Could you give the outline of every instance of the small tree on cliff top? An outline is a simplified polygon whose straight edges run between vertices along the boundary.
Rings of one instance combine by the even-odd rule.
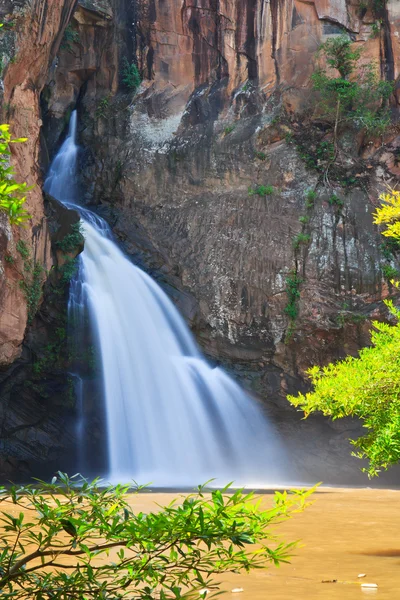
[[[200,588],[219,589],[213,577],[227,571],[240,572],[286,562],[296,544],[278,542],[269,527],[288,518],[293,513],[304,508],[306,499],[311,492],[276,493],[273,508],[262,510],[259,502],[253,503],[254,495],[237,491],[229,496],[216,490],[207,496],[200,486],[197,493],[182,497],[154,513],[135,513],[129,503],[129,485],[101,488],[98,479],[91,483],[61,474],[50,484],[39,481],[34,485],[1,490],[0,500],[3,504],[0,558],[0,597],[7,599],[66,600],[135,598],[139,600],[161,600],[199,597]]]
[[[320,95],[318,105],[319,113],[333,124],[336,143],[338,128],[343,122],[364,130],[369,134],[374,135],[382,134],[387,128],[390,123],[390,115],[387,104],[394,87],[393,82],[381,80],[376,66],[371,63],[360,65],[361,49],[355,49],[350,39],[345,35],[330,38],[320,46],[319,53],[323,55],[328,66],[338,72],[339,77],[335,77],[333,72],[320,68],[312,76],[314,89],[318,91]]]
[[[361,419],[368,434],[350,442],[356,447],[355,456],[369,460],[369,467],[363,470],[371,476],[377,475],[381,469],[385,469],[400,461],[400,311],[394,307],[392,302],[386,301],[388,308],[397,321],[396,325],[374,322],[371,339],[373,347],[361,349],[358,358],[350,357],[322,368],[315,366],[308,371],[313,387],[313,392],[288,397],[290,402],[304,411],[306,417],[313,412],[319,411],[334,419],[350,416],[355,416]],[[375,223],[388,226],[383,235],[396,240],[400,240],[400,192],[392,191],[381,196],[383,204],[375,213],[374,218]]]
[[[15,172],[12,166],[10,166],[10,143],[16,143],[25,142],[27,138],[19,138],[13,139],[10,133],[8,124],[0,125],[0,209],[7,214],[11,224],[21,225],[31,217],[23,207],[26,201],[26,194],[30,189],[26,183],[19,183],[14,179]]]

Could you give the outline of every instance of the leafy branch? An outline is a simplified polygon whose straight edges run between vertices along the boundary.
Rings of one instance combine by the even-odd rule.
[[[13,139],[10,133],[8,124],[2,124],[0,127],[0,210],[5,211],[11,224],[21,225],[26,221],[30,219],[30,215],[23,207],[26,201],[26,193],[32,189],[32,187],[28,187],[26,183],[18,183],[14,178],[15,172],[12,166],[10,166],[10,158],[11,154],[10,147],[10,143],[24,143],[28,138],[17,138]]]
[[[50,484],[38,480],[37,484],[0,490],[0,501],[6,509],[0,512],[2,527],[2,548],[0,552],[0,595],[6,599],[39,598],[43,600],[73,598],[135,598],[145,600],[156,598],[163,600],[198,596],[200,588],[219,589],[213,576],[228,571],[240,572],[287,562],[296,544],[280,542],[270,531],[271,526],[283,521],[304,508],[310,492],[276,493],[273,506],[267,510],[261,510],[260,501],[254,502],[254,495],[239,490],[232,494],[226,494],[227,488],[207,493],[201,485],[195,493],[180,497],[154,513],[135,513],[131,506],[132,499],[130,485],[103,487],[99,479],[89,482],[77,475],[71,478],[61,472]]]

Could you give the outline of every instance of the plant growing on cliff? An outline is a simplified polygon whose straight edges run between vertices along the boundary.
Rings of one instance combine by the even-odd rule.
[[[79,259],[76,257],[72,258],[68,256],[62,266],[57,269],[61,275],[61,284],[68,284],[78,271],[79,265]]]
[[[286,279],[286,285],[287,303],[284,310],[285,314],[289,316],[290,320],[295,320],[298,315],[298,302],[300,298],[300,286],[303,281],[296,272],[291,271]]]
[[[374,329],[371,334],[372,347],[364,348],[360,351],[358,357],[350,357],[322,368],[316,366],[307,371],[314,389],[310,393],[287,397],[290,402],[304,411],[306,417],[313,412],[319,411],[334,419],[350,416],[360,417],[367,434],[350,442],[356,447],[355,456],[369,460],[369,465],[365,470],[370,477],[400,461],[400,310],[396,309],[391,301],[385,301],[389,311],[397,321],[396,325],[385,323],[373,322]],[[400,192],[392,190],[381,197],[383,204],[375,213],[374,220],[376,224],[387,225],[382,235],[400,241]],[[398,282],[392,282],[398,287]]]
[[[141,83],[141,79],[139,71],[137,66],[134,62],[130,63],[125,56],[122,61],[122,69],[121,73],[122,77],[122,81],[124,85],[128,90],[132,92],[136,92]]]
[[[23,260],[24,268],[23,278],[19,283],[25,297],[27,305],[27,320],[29,324],[33,321],[38,309],[42,293],[42,287],[44,271],[43,267],[40,263],[33,260],[27,245],[22,239],[17,242],[16,248]]]
[[[311,237],[310,235],[302,232],[299,232],[294,238],[292,242],[293,247],[296,252],[300,249],[301,245],[305,245],[309,244]]]
[[[262,510],[252,494],[245,494],[240,490],[229,496],[214,490],[209,497],[200,486],[198,492],[179,499],[153,513],[134,512],[129,501],[129,486],[120,485],[104,488],[99,480],[92,482],[59,473],[50,484],[40,481],[31,486],[2,488],[0,498],[3,503],[0,563],[0,595],[8,600],[32,598],[44,600],[82,598],[112,599],[133,598],[145,600],[156,598],[161,600],[206,597],[201,588],[219,589],[214,576],[229,571],[240,572],[287,562],[296,543],[282,543],[270,532],[270,527],[287,519],[295,512],[303,509],[310,492],[276,493],[273,508]]]
[[[71,233],[64,236],[62,240],[54,242],[56,247],[64,252],[71,252],[80,246],[82,246],[84,240],[82,232],[82,226],[80,220],[76,223],[71,225]]]
[[[10,144],[15,143],[22,143],[26,141],[26,138],[17,138],[13,139],[10,133],[8,124],[2,124],[0,127],[0,210],[6,213],[11,224],[21,225],[27,221],[30,217],[29,213],[23,208],[26,201],[26,194],[30,189],[26,183],[20,183],[15,180],[15,172],[12,166],[10,166],[10,157],[11,155]]]
[[[97,105],[95,112],[95,118],[97,119],[102,118],[106,118],[110,108],[110,103],[111,95],[109,94],[100,99]]]
[[[73,29],[72,25],[68,24],[65,30],[63,38],[61,44],[60,48],[70,52],[72,51],[74,43],[78,43],[80,40],[79,32]]]
[[[362,52],[358,49],[354,49],[351,41],[345,34],[328,40],[320,46],[319,53],[323,55],[328,66],[338,72],[339,77],[321,68],[312,75],[314,89],[319,92],[318,110],[321,115],[332,123],[334,131],[334,143],[335,155],[337,151],[337,136],[339,126],[343,124],[354,125],[372,135],[378,135],[384,133],[390,123],[390,114],[388,108],[388,100],[394,89],[393,82],[381,80],[376,66],[372,64],[358,64]]]
[[[263,197],[269,196],[274,194],[275,190],[274,186],[269,185],[265,186],[266,185],[258,185],[254,188],[250,187],[249,188],[248,192],[249,196],[257,195]]]

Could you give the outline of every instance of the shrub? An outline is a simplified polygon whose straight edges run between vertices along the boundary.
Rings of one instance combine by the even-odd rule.
[[[263,197],[271,195],[273,195],[275,191],[274,187],[270,185],[266,186],[262,185],[259,185],[254,188],[250,187],[248,191],[249,195],[250,196],[257,195]]]
[[[314,207],[314,203],[317,197],[317,194],[315,190],[309,189],[306,193],[306,208],[310,209]]]
[[[38,309],[42,293],[42,287],[44,271],[43,267],[39,262],[35,262],[31,257],[27,244],[23,240],[19,240],[16,245],[16,248],[23,260],[24,264],[24,273],[23,278],[19,283],[20,287],[24,293],[27,305],[27,321],[29,324],[33,321]]]
[[[234,131],[236,126],[233,123],[232,125],[226,126],[224,130],[224,134],[227,135],[228,135]]]
[[[295,251],[299,249],[301,245],[309,243],[311,238],[309,234],[306,234],[302,232],[299,232],[294,238],[292,243]]]
[[[375,38],[378,37],[382,28],[382,21],[383,20],[379,19],[371,24],[371,32],[370,36],[371,38]]]
[[[82,244],[84,239],[82,234],[82,230],[81,221],[71,225],[71,233],[66,235],[63,239],[55,243],[56,247],[65,252],[71,252]]]
[[[122,61],[122,72],[121,70],[122,77],[122,81],[125,86],[129,91],[134,92],[138,89],[141,83],[141,79],[140,74],[138,68],[134,62],[129,63],[125,56]]]
[[[386,280],[390,282],[394,280],[399,277],[399,271],[395,268],[390,265],[386,264],[382,266],[382,272],[383,276]]]
[[[68,284],[78,271],[79,262],[79,258],[67,258],[64,263],[59,269],[61,276],[61,284]]]
[[[321,45],[319,52],[324,54],[328,65],[339,72],[339,77],[333,77],[323,69],[319,69],[312,75],[313,87],[320,93],[319,110],[326,119],[331,120],[335,134],[335,148],[338,126],[343,123],[351,124],[373,135],[383,134],[390,123],[390,113],[387,105],[394,88],[393,82],[380,80],[379,72],[376,66],[369,63],[361,67],[357,64],[360,57],[360,49],[353,50],[351,41],[345,34],[331,39]]]
[[[300,393],[297,397],[289,396],[289,401],[304,412],[306,417],[313,412],[320,411],[325,415],[335,419],[350,416],[358,417],[363,421],[363,425],[368,434],[350,442],[356,447],[355,457],[369,459],[369,467],[363,470],[371,476],[377,475],[380,469],[384,469],[400,460],[400,367],[399,358],[400,336],[400,325],[374,322],[372,334],[372,348],[362,348],[357,358],[348,356],[345,360],[330,364],[322,369],[316,366],[309,369],[308,374],[313,386],[313,391],[304,395]],[[398,320],[400,314],[389,301],[389,309]]]
[[[161,600],[199,597],[200,588],[218,589],[213,576],[227,571],[242,572],[287,561],[296,543],[281,543],[271,533],[270,527],[288,518],[294,512],[303,509],[310,492],[276,493],[274,508],[263,510],[253,502],[254,494],[245,494],[240,490],[230,495],[215,490],[208,497],[201,486],[195,494],[183,497],[154,513],[134,512],[128,501],[129,486],[101,487],[101,481],[90,482],[60,473],[49,484],[39,481],[32,485],[1,490],[1,502],[6,503],[2,515],[2,550],[0,556],[0,593],[6,598],[18,600],[34,599],[51,600],[95,598],[149,600],[156,597]]]
[[[286,279],[286,285],[287,303],[284,310],[285,314],[292,320],[296,319],[298,315],[298,301],[300,298],[300,286],[303,281],[296,272],[291,271]]]
[[[78,43],[80,41],[79,32],[73,29],[72,25],[68,24],[65,30],[62,42],[61,43],[61,49],[64,49],[70,52],[72,51],[73,45],[74,43]]]
[[[344,204],[344,203],[343,199],[339,198],[336,194],[332,194],[328,200],[328,203],[332,206],[336,207],[340,209],[343,208]]]
[[[265,152],[259,151],[255,151],[255,157],[262,161],[265,161],[267,158],[267,154]]]
[[[99,100],[99,101],[95,111],[95,118],[97,119],[106,117],[110,107],[110,95],[108,95]]]
[[[11,143],[24,143],[28,138],[12,138],[7,123],[0,126],[0,210],[4,211],[7,215],[11,224],[20,225],[30,219],[30,215],[23,207],[26,201],[26,193],[33,188],[28,187],[26,183],[19,183],[14,179],[15,173],[13,168],[9,163],[11,154],[10,147]]]
[[[391,261],[400,251],[400,242],[395,239],[389,238],[380,245],[380,249],[383,256],[386,260]]]
[[[29,259],[30,255],[30,253],[26,243],[22,240],[19,240],[16,245],[16,248],[19,253],[20,253],[21,257],[25,260]]]

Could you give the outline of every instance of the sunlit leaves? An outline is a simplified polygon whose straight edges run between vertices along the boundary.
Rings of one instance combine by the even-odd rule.
[[[374,223],[380,225],[384,224],[387,228],[381,233],[385,236],[400,240],[400,192],[395,190],[391,190],[387,193],[381,194],[380,199],[382,201],[382,205],[378,208],[374,214]]]
[[[352,442],[356,449],[355,455],[369,460],[368,474],[372,476],[400,460],[400,323],[393,325],[386,323],[373,322],[372,340],[373,347],[361,349],[358,357],[350,357],[322,368],[314,367],[307,371],[313,385],[313,391],[296,397],[291,396],[287,397],[293,405],[301,408],[306,416],[318,410],[334,419],[350,416],[360,417],[368,433],[364,436]],[[398,320],[400,315],[391,302],[387,302],[390,311]]]
[[[200,588],[219,589],[213,576],[226,571],[240,572],[288,561],[296,543],[281,543],[270,531],[270,526],[288,518],[295,512],[304,508],[310,492],[278,493],[270,510],[262,510],[252,493],[246,495],[241,489],[228,495],[226,489],[208,494],[203,486],[194,494],[183,496],[154,513],[135,513],[128,501],[129,486],[102,487],[101,481],[88,482],[77,475],[72,478],[60,473],[50,484],[39,481],[34,485],[20,488],[0,489],[0,503],[7,503],[2,513],[1,534],[3,545],[0,554],[0,597],[8,600],[30,598],[48,600],[103,598],[110,600],[133,597],[139,600],[165,600],[198,597]],[[24,508],[17,517],[9,512],[8,503]]]
[[[2,124],[0,127],[0,210],[7,214],[11,224],[20,225],[27,221],[30,217],[29,213],[23,208],[26,201],[26,195],[32,188],[28,187],[26,183],[18,183],[14,178],[15,173],[9,162],[9,158],[11,154],[10,147],[10,143],[22,143],[27,141],[27,138],[17,138],[13,139],[10,133],[8,124]]]

